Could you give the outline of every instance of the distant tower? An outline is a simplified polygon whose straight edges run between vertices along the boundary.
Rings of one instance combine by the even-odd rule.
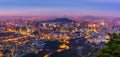
[[[64,16],[62,17],[66,18],[68,17],[64,14]]]

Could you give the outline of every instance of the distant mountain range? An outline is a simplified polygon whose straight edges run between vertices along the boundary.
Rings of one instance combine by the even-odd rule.
[[[53,20],[48,20],[45,22],[63,22],[64,23],[75,22],[74,20],[71,20],[67,18],[57,18]]]
[[[119,20],[120,22],[120,18],[107,17],[103,16],[80,16],[76,18],[69,17],[65,18],[51,18],[53,19],[47,18],[49,19],[42,22],[65,22],[63,23],[68,22],[76,22],[80,20],[109,20],[107,19],[112,20],[117,20],[118,21]]]
[[[104,19],[108,19],[108,17],[104,17],[94,16],[82,16],[79,18],[84,20],[87,19],[93,20]]]
[[[120,21],[120,18],[116,18],[113,20],[117,21]]]

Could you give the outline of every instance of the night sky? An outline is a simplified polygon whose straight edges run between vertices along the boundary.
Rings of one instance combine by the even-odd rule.
[[[86,15],[104,15],[119,16],[120,14],[120,0],[0,0],[0,15],[34,15],[51,14],[55,15],[53,14],[66,14],[70,15],[68,14],[75,15],[83,15],[81,14]]]

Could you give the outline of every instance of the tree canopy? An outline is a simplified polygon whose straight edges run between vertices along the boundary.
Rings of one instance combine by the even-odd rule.
[[[114,33],[112,34],[108,34],[110,35],[110,39],[108,43],[106,43],[106,46],[101,49],[98,53],[98,54],[93,57],[120,57],[120,34],[116,34]]]

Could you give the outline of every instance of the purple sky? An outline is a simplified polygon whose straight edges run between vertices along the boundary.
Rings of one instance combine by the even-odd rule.
[[[113,16],[119,16],[120,14],[120,0],[0,0],[0,15],[47,15],[54,14],[52,15],[56,14],[60,15],[64,14],[69,15],[98,15]]]

